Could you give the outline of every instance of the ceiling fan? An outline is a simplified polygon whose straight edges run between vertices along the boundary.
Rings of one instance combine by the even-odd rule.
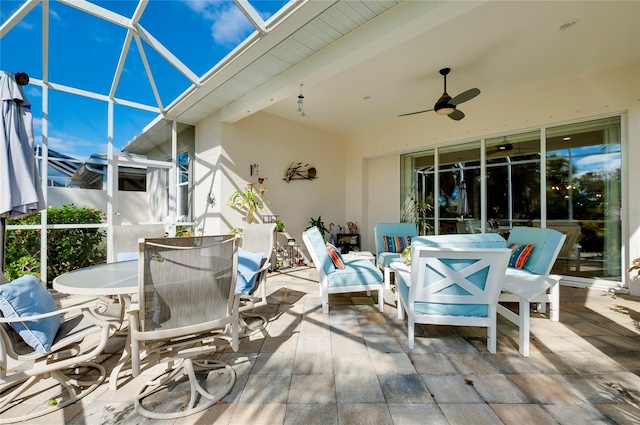
[[[457,121],[465,117],[464,113],[456,108],[459,104],[472,99],[481,93],[478,88],[473,88],[459,94],[453,98],[446,92],[446,77],[452,69],[448,68],[444,68],[439,71],[444,78],[444,92],[435,104],[433,109],[419,111],[398,115],[399,117],[413,115],[431,111],[435,111],[438,115],[446,115],[450,118]]]
[[[491,150],[487,150],[487,155],[491,156],[496,154],[505,152],[509,152],[513,150],[513,145],[510,143],[503,142],[502,144],[496,146]]]

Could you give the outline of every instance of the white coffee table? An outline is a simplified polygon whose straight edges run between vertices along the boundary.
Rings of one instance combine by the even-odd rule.
[[[370,261],[375,265],[375,257],[371,252],[367,251],[350,251],[350,252],[346,254],[342,254],[343,259],[346,261],[356,260],[361,259],[366,259]]]

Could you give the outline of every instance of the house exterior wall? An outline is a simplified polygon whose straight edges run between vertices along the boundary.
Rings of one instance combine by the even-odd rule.
[[[257,163],[259,175],[267,179],[262,185],[267,188],[264,214],[276,214],[286,225],[287,233],[298,242],[302,242],[301,234],[309,225],[310,218],[321,216],[327,228],[331,222],[342,225],[349,219],[345,217],[345,180],[344,141],[342,137],[264,113],[257,113],[233,125],[216,123],[217,116],[211,116],[196,126],[196,149],[198,156],[195,163],[196,186],[195,193],[195,221],[202,223],[205,233],[228,233],[231,229],[243,227],[243,214],[227,206],[230,196],[238,189],[245,189],[247,181],[257,181],[257,176],[250,176],[250,166]],[[317,168],[317,179],[284,181],[285,172],[290,165],[299,162]],[[202,202],[210,189],[214,192],[216,203],[215,208],[205,208]],[[214,137],[219,128],[219,141]]]
[[[375,167],[389,179],[399,176],[398,154],[406,152],[421,150],[431,146],[440,146],[512,132],[591,119],[609,115],[623,114],[623,150],[628,154],[623,156],[623,180],[623,233],[626,228],[629,242],[625,268],[631,259],[640,257],[640,197],[636,196],[640,178],[631,171],[640,163],[640,63],[604,73],[586,76],[542,87],[537,87],[519,95],[483,101],[482,94],[471,102],[464,104],[465,119],[457,122],[440,116],[423,114],[411,117],[399,118],[396,125],[385,128],[373,128],[370,132],[350,137],[347,142],[346,158],[359,157],[365,159],[360,170],[349,170],[346,183],[349,191],[373,194],[381,192],[377,188],[380,178],[370,178],[366,182],[360,178],[372,164],[381,162],[380,157],[397,160],[387,162],[388,167]],[[392,217],[397,215],[400,207],[399,197],[396,188],[384,204],[376,205],[375,209],[360,207],[364,205],[372,205],[373,201],[363,202],[348,195],[346,208],[362,222],[371,224],[367,228],[368,235],[363,236],[363,241],[369,241],[363,249],[372,249],[374,222],[381,217]],[[640,294],[640,285],[635,279],[625,279],[622,286],[630,289],[630,293]]]
[[[640,160],[640,64],[625,67],[532,89],[514,96],[484,100],[482,95],[464,105],[465,119],[457,122],[431,113],[398,119],[396,124],[381,128],[373,125],[370,132],[344,137],[305,126],[303,118],[296,122],[259,112],[233,125],[220,123],[217,113],[196,125],[196,175],[195,217],[205,232],[227,232],[233,228],[242,226],[242,215],[226,206],[231,194],[250,180],[250,164],[258,164],[260,176],[266,177],[267,197],[266,213],[277,214],[286,224],[290,235],[299,241],[311,218],[321,215],[325,224],[344,225],[348,220],[357,223],[361,231],[362,249],[373,250],[373,227],[377,222],[398,220],[400,207],[399,190],[399,154],[509,133],[614,115],[622,115],[624,160],[623,203],[623,231],[630,241],[625,257],[625,268],[632,258],[640,257],[640,197],[634,196],[633,190],[640,182],[637,176],[629,172]],[[283,182],[284,172],[290,164],[298,162],[308,163],[318,169],[318,180]],[[640,295],[640,284],[624,275],[622,286]],[[205,200],[211,190],[217,199],[214,207],[207,206]]]
[[[73,204],[79,207],[95,208],[106,213],[107,205],[107,194],[105,190],[86,189],[53,187],[49,187],[47,191],[47,206],[61,207],[68,204]],[[118,191],[119,205],[126,206],[115,212],[117,223],[127,222],[136,223],[145,223],[149,221],[148,209],[149,199],[148,193],[144,192]]]
[[[222,162],[226,161],[222,145],[222,124],[219,119],[219,114],[215,113],[200,122],[195,128],[195,145],[196,157],[193,174],[195,187],[193,203],[194,207],[194,217],[196,232],[204,232],[204,234],[213,234],[228,233],[228,227],[222,223],[222,211],[226,206],[226,201],[223,200],[221,192],[225,188]],[[210,193],[214,202],[208,202]]]

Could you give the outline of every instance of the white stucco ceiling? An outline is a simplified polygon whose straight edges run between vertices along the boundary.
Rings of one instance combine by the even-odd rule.
[[[485,105],[492,99],[506,96],[536,87],[620,67],[640,61],[640,2],[584,1],[491,2],[448,2],[434,8],[419,2],[404,2],[306,61],[291,82],[288,96],[263,109],[266,112],[340,134],[354,134],[398,120],[431,120],[436,126],[439,121],[449,119],[432,112],[398,119],[397,114],[432,108],[443,91],[443,81],[438,71],[445,66],[452,69],[447,81],[449,94],[453,96],[472,87],[478,87],[483,93],[476,99]],[[295,83],[304,83],[306,117],[301,117],[296,111],[296,98],[299,88]],[[472,113],[474,99],[459,107],[463,112]],[[565,31],[559,28],[573,19],[580,22]],[[316,64],[322,64],[321,72],[315,72]],[[352,60],[348,66],[342,63],[343,59]]]
[[[169,107],[166,117],[192,125],[219,109],[223,122],[234,123],[259,111],[265,112],[327,131],[343,135],[356,134],[403,120],[427,120],[435,126],[450,118],[429,113],[400,118],[399,114],[432,108],[443,91],[443,80],[438,71],[446,66],[452,69],[447,81],[449,94],[453,96],[472,87],[478,87],[482,92],[479,97],[458,107],[469,115],[477,107],[492,105],[492,100],[514,95],[538,87],[640,62],[640,1],[485,1],[403,1],[396,5],[396,1],[314,2],[304,3],[276,28],[204,82],[202,87],[184,96]],[[130,146],[158,142],[168,121],[158,120],[147,134]],[[305,117],[298,115],[296,102],[303,83]],[[279,59],[287,63],[274,73],[271,68]],[[374,13],[361,10],[365,6],[378,5]],[[578,23],[562,31],[563,25],[573,20]]]

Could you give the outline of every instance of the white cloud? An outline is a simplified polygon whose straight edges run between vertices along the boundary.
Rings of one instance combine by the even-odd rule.
[[[610,172],[620,168],[620,153],[615,153],[613,154],[601,154],[589,155],[579,159],[580,160],[574,161],[578,171],[578,176],[590,172]]]
[[[58,134],[49,135],[48,140],[48,148],[80,160],[85,160],[90,155],[83,153],[89,151],[92,153],[100,153],[98,147],[104,147],[99,145],[94,141],[90,141],[71,135],[62,133]],[[36,145],[42,145],[42,118],[33,118],[34,136],[34,141]]]
[[[235,4],[231,2],[228,3],[211,0],[185,0],[185,4],[194,11],[199,14],[206,20],[212,22],[211,29],[212,37],[217,44],[238,44],[245,38],[245,34],[253,29],[250,23]]]
[[[39,98],[42,96],[42,92],[40,88],[32,85],[28,85],[25,90],[25,94],[26,94],[28,98]]]
[[[253,26],[250,24],[239,9],[234,5],[233,5],[225,10],[220,11],[214,20],[212,27],[212,34],[215,41],[220,44],[239,44],[244,38],[244,33]]]
[[[49,11],[49,16],[55,20],[61,21],[62,20],[59,14],[55,11],[50,8]]]
[[[16,25],[20,28],[26,30],[33,30],[37,27],[35,26],[37,25],[24,22],[24,20],[22,20]]]

